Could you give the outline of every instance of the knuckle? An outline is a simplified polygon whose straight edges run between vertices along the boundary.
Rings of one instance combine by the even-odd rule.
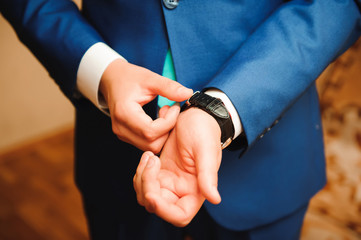
[[[112,121],[112,127],[111,125],[112,131],[118,138],[119,139],[123,141],[126,141],[127,139],[127,137],[124,131],[124,129],[118,122],[114,121]]]
[[[120,123],[122,123],[124,120],[124,113],[123,106],[119,103],[115,103],[113,109],[112,113],[113,112],[112,116],[114,121]]]
[[[147,141],[151,141],[151,142],[155,140],[156,139],[156,135],[154,131],[154,130],[147,128],[149,129],[145,129],[143,132],[143,136]]]
[[[181,86],[178,82],[174,81],[167,81],[166,84],[166,89],[168,89],[173,95],[177,95]]]
[[[123,133],[118,127],[118,126],[115,125],[117,124],[112,124],[112,130],[115,135],[121,140],[124,140],[124,136],[125,137]]]
[[[111,125],[112,131],[113,133],[118,136],[118,137],[123,135],[122,130],[121,132],[122,125],[114,118],[112,118],[112,127]]]
[[[157,79],[159,80],[154,82],[158,83],[157,84],[156,88],[161,89],[165,90],[170,91],[172,87],[175,82],[169,79],[164,77],[161,77]]]
[[[159,77],[157,82],[156,80],[156,82],[159,88],[162,88],[167,87],[168,83],[168,79],[164,77]]]
[[[116,124],[116,123],[113,122],[112,125],[112,132],[116,135],[118,136],[119,134],[119,130]]]
[[[123,118],[122,113],[120,110],[114,110],[113,117],[113,121],[117,122],[115,123],[119,123],[123,122]]]

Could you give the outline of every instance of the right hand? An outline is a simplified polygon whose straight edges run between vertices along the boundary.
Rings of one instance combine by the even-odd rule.
[[[171,100],[179,102],[183,101],[191,97],[193,91],[183,86],[177,82],[161,76],[149,70],[129,63],[118,58],[109,65],[103,74],[100,84],[100,90],[104,97],[108,105],[111,118],[113,131],[120,140],[131,144],[144,151],[150,151],[159,153],[168,137],[170,131],[175,125],[180,109],[177,105],[170,107],[165,105],[160,111],[159,118],[154,120],[144,112],[142,106],[151,101],[159,95],[163,96]]]

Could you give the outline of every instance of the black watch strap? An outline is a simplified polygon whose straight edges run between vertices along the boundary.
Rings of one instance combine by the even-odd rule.
[[[218,98],[213,97],[202,92],[195,92],[191,98],[182,106],[182,111],[191,107],[196,107],[201,109],[205,111],[215,118],[220,127],[221,131],[221,139],[222,149],[228,146],[231,142],[234,136],[234,128],[232,120],[230,115],[223,102]]]

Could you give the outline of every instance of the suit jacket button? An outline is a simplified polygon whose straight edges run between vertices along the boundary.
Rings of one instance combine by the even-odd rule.
[[[176,8],[178,6],[179,2],[179,0],[163,0],[163,3],[166,8],[171,10]]]

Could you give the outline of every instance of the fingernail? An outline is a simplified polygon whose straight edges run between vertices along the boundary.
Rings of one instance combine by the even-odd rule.
[[[177,90],[182,94],[189,94],[193,93],[193,90],[186,87],[181,87]]]
[[[193,94],[193,90],[189,88],[186,88],[187,93],[189,94]]]
[[[150,158],[147,163],[147,166],[145,167],[150,168],[154,165],[155,161],[154,158]]]

